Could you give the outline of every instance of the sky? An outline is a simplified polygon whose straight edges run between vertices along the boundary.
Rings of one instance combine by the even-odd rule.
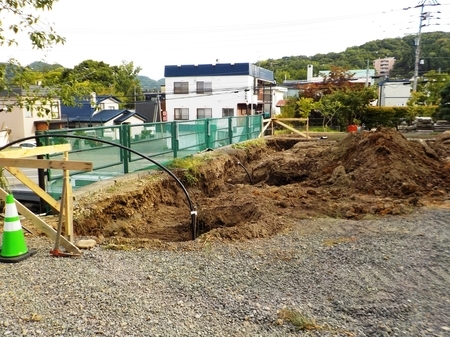
[[[257,62],[263,60],[302,55],[312,56],[318,53],[341,52],[349,47],[361,45],[372,40],[401,37],[412,34],[418,34],[421,7],[415,7],[424,2],[428,4],[439,3],[439,6],[424,6],[424,12],[431,12],[431,18],[421,32],[442,31],[450,32],[450,3],[433,0],[379,0],[375,1],[359,0],[319,0],[247,1],[237,0],[217,1],[195,0],[150,1],[136,0],[58,0],[51,11],[39,12],[43,28],[45,23],[53,26],[57,33],[66,38],[65,44],[43,51],[32,49],[24,34],[18,36],[19,47],[0,47],[0,62],[6,62],[12,57],[24,65],[39,61],[71,68],[86,60],[102,61],[112,66],[131,62],[142,69],[139,74],[157,80],[164,77],[164,65]],[[4,24],[13,18],[1,12],[0,17]]]

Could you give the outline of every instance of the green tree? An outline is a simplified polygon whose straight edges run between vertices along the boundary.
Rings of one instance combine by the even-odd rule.
[[[334,93],[330,93],[332,94],[322,96],[319,102],[318,101],[317,109],[322,117],[323,117],[322,124],[324,131],[326,131],[329,125],[343,107],[343,105],[340,101],[336,99]]]
[[[36,49],[45,49],[56,44],[63,44],[66,40],[56,33],[52,27],[45,24],[41,19],[38,13],[51,9],[56,0],[0,0],[0,12],[3,17],[8,17],[9,23],[6,27],[4,21],[0,20],[0,46],[9,46],[18,45],[16,38],[20,35],[27,35],[31,46]],[[14,59],[10,59],[7,63],[0,66],[0,90],[15,98],[15,103],[6,106],[7,111],[11,111],[15,105],[24,106],[31,110],[36,110],[40,115],[49,113],[48,106],[54,98],[48,90],[39,90],[39,88],[30,88],[29,84],[36,80],[28,71],[23,69],[19,63]],[[29,91],[25,96],[20,96],[13,91],[13,89],[18,87]]]
[[[104,62],[91,60],[85,60],[71,69],[65,69],[61,76],[61,83],[79,83],[83,82],[93,91],[99,94],[112,94],[112,87],[115,82],[115,68]]]
[[[8,45],[6,46],[18,45],[16,38],[18,34],[23,34],[28,35],[32,47],[38,49],[43,49],[54,44],[64,43],[65,39],[56,33],[52,27],[44,24],[36,11],[52,10],[53,4],[58,0],[0,0],[0,13],[5,16],[13,20],[6,29],[3,26],[3,21],[0,21],[0,45]]]
[[[441,98],[438,114],[439,119],[448,120],[450,120],[450,82],[448,82],[441,92],[440,94]]]
[[[317,102],[314,102],[314,99],[310,98],[301,97],[297,102],[297,104],[299,108],[299,115],[294,117],[300,118],[304,118],[308,117],[311,112],[311,111],[315,110],[318,106]]]
[[[352,124],[359,124],[364,121],[364,113],[365,109],[377,96],[376,89],[373,87],[361,87],[351,88],[347,87],[342,89],[335,90],[332,94],[334,99],[340,102],[341,106],[337,115],[340,122],[341,126],[345,127]]]
[[[298,97],[294,96],[288,98],[287,97],[285,106],[281,107],[281,112],[279,116],[281,118],[295,118],[300,116],[300,112],[299,107],[297,103],[298,99]]]
[[[115,81],[114,86],[115,90],[122,98],[121,100],[125,103],[126,107],[133,108],[134,106],[134,102],[138,97],[142,96],[142,91],[139,80],[138,75],[141,70],[140,66],[135,68],[133,62],[128,62],[123,61],[121,65],[115,68]]]
[[[424,74],[424,80],[418,83],[417,92],[413,93],[407,105],[439,105],[440,100],[441,98],[440,93],[448,82],[450,82],[450,75],[446,73],[440,73],[434,70],[433,70]]]

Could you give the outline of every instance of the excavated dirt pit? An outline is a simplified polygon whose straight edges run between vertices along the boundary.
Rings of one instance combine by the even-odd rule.
[[[241,240],[267,237],[287,230],[299,219],[322,217],[361,219],[390,215],[398,216],[408,214],[418,207],[427,206],[443,207],[447,205],[450,180],[447,173],[449,168],[450,136],[447,132],[429,141],[410,141],[394,129],[381,129],[375,132],[348,134],[343,140],[321,139],[304,140],[293,136],[268,138],[263,142],[250,142],[246,148],[227,148],[199,154],[204,164],[189,174],[181,170],[172,171],[186,187],[190,197],[198,212],[199,240]],[[125,182],[119,182],[113,187],[92,193],[78,201],[74,211],[74,227],[76,235],[82,237],[94,237],[102,243],[126,243],[142,246],[186,241],[191,240],[191,216],[187,197],[176,181],[165,172],[156,172],[148,176]]]

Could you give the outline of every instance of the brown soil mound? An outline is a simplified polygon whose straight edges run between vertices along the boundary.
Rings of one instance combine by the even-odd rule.
[[[329,155],[319,159],[321,174],[312,177],[323,183],[324,179],[330,183],[334,183],[342,177],[345,169],[346,180],[351,188],[357,189],[363,193],[389,196],[399,198],[408,197],[412,195],[419,196],[430,193],[434,190],[447,187],[447,181],[446,168],[435,152],[425,142],[409,141],[400,133],[392,129],[385,129],[378,132],[369,133],[351,134],[340,143]]]
[[[449,168],[445,159],[448,153],[446,138],[430,142],[408,140],[399,132],[389,129],[381,129],[376,132],[350,134],[340,141],[329,139],[304,140],[291,137],[268,138],[265,142],[253,143],[242,149],[232,148],[222,149],[202,154],[205,163],[195,173],[196,183],[189,186],[186,172],[176,171],[177,175],[187,188],[190,198],[198,212],[198,230],[201,240],[216,239],[248,239],[266,237],[288,229],[296,220],[309,217],[339,217],[359,219],[369,216],[406,214],[416,207],[433,204],[438,205],[446,201],[450,185],[446,172]],[[113,189],[96,193],[80,200],[75,211],[75,231],[78,236],[94,236],[106,242],[138,242],[143,245],[159,242],[175,242],[189,240],[191,236],[191,219],[188,199],[176,181],[164,173],[158,172],[148,177],[117,184]]]

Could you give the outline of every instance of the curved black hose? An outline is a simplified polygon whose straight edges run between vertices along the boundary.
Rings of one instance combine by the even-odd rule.
[[[0,151],[1,151],[15,144],[31,139],[36,139],[36,141],[40,138],[52,138],[54,137],[71,138],[89,140],[99,142],[118,147],[139,156],[144,159],[148,160],[169,174],[176,182],[180,186],[184,193],[187,199],[189,205],[191,217],[191,226],[192,240],[195,240],[197,233],[197,211],[192,201],[186,188],[176,176],[168,169],[159,163],[155,161],[149,157],[139,152],[120,144],[115,143],[110,141],[92,137],[78,135],[54,134],[45,134],[37,136],[31,136],[23,138],[13,141],[2,147],[0,147]]]
[[[245,171],[249,179],[251,185],[253,185],[253,181],[248,171],[241,162],[237,162],[237,164],[241,166]]]

